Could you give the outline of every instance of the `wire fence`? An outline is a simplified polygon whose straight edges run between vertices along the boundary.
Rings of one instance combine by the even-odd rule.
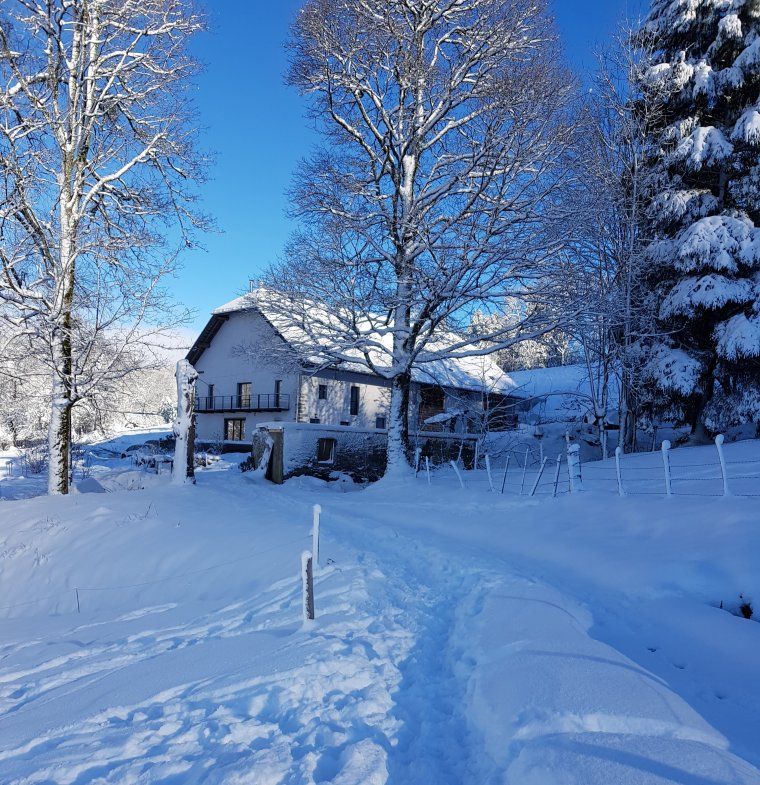
[[[536,466],[518,453],[498,466],[487,461],[488,467],[466,470],[460,462],[451,462],[457,475],[446,472],[436,474],[459,486],[481,488],[508,495],[556,497],[582,491],[605,493],[621,496],[748,497],[760,497],[760,458],[738,457],[727,460],[723,451],[723,439],[719,435],[715,441],[715,459],[700,461],[688,456],[673,455],[668,441],[664,442],[661,450],[654,453],[617,454],[613,460],[583,463],[577,458],[577,450],[554,458],[546,457]],[[424,479],[427,474],[424,470],[417,475]],[[432,475],[427,473],[428,482],[432,482]]]

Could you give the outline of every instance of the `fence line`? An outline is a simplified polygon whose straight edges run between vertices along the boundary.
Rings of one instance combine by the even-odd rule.
[[[587,483],[586,490],[615,493],[620,496],[685,496],[757,498],[760,492],[744,492],[733,487],[734,481],[757,480],[760,488],[760,458],[725,460],[722,437],[718,436],[715,441],[717,461],[681,461],[674,457],[668,441],[664,442],[659,457],[660,466],[643,466],[629,465],[626,458],[640,458],[641,453],[616,456],[616,462],[611,465],[599,465],[593,462],[581,464],[578,460],[577,450],[573,453],[568,471],[561,478],[559,469],[563,456],[558,456],[554,476],[542,477],[547,459],[541,460],[534,482],[528,482],[527,474],[528,466],[527,455],[521,460],[516,461],[517,465],[511,475],[513,479],[508,483],[509,462],[514,456],[509,452],[502,469],[494,465],[489,456],[484,456],[491,474],[502,471],[501,483],[505,493],[513,495],[565,495],[573,492],[573,479],[580,490],[584,479]],[[487,477],[481,469],[466,470],[456,471],[461,490],[469,486],[464,477]],[[678,489],[685,483],[714,483],[723,491]],[[733,474],[729,469],[733,466],[744,466],[744,472]],[[646,490],[642,485],[658,485],[662,490]],[[747,473],[747,466],[758,465],[758,472]],[[569,475],[574,471],[574,478]],[[693,470],[708,470],[703,472]]]

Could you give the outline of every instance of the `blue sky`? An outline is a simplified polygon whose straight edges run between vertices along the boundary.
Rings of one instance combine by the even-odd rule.
[[[215,217],[221,232],[204,238],[205,250],[185,253],[183,270],[169,286],[176,298],[197,312],[191,331],[199,330],[211,309],[236,296],[247,286],[247,281],[279,256],[292,226],[286,217],[286,193],[295,166],[317,141],[305,116],[302,97],[283,83],[287,57],[282,46],[301,0],[217,0],[207,4],[212,29],[196,41],[195,53],[207,67],[198,85],[196,100],[205,147],[215,152],[216,160],[211,172],[212,180],[203,187],[204,209]],[[613,32],[618,19],[638,8],[638,0],[554,0],[554,9],[570,62],[580,70],[593,68],[593,50]]]

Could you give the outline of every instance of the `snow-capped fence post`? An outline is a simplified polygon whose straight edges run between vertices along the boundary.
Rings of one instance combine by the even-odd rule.
[[[537,476],[530,492],[530,496],[534,496],[541,479],[543,473],[548,459],[547,457],[544,457],[541,462],[541,464]]]
[[[78,588],[75,588],[76,601],[77,607],[77,613],[81,613],[79,590]]]
[[[558,486],[561,467],[561,461],[562,457],[561,453],[557,456],[556,463],[556,467],[554,481],[553,493],[553,497],[556,498],[558,491]]]
[[[501,494],[504,494],[507,477],[510,461],[511,456],[508,454],[504,470],[501,487]]]
[[[616,471],[618,490],[619,496],[623,497],[626,495],[622,484],[621,462],[621,458],[622,450],[621,446],[617,446],[615,450],[615,455]]]
[[[724,438],[724,434],[718,434],[715,438],[715,443],[719,458],[723,487],[723,496],[731,496],[729,489],[725,458],[723,448]]]
[[[529,451],[530,448],[528,447],[525,454],[523,470],[522,478],[521,482],[520,495],[523,495],[527,470]]]
[[[415,464],[414,462],[415,477],[417,477],[419,471],[420,459],[422,451],[420,447],[416,447],[415,450]]]
[[[428,486],[429,484],[430,486],[431,482],[430,465],[429,456],[425,456],[425,463]]]
[[[485,463],[488,481],[490,492],[494,492],[490,460],[490,457],[487,453],[485,456]]]
[[[668,497],[672,495],[671,476],[669,458],[669,451],[671,447],[671,444],[669,440],[664,440],[661,447],[664,470],[664,474],[666,493]]]
[[[321,506],[316,503],[313,507],[312,546],[312,553],[315,566],[319,566],[319,559],[320,545],[319,541],[320,535],[320,524]]]
[[[459,481],[461,488],[464,489],[465,487],[464,483],[456,462],[452,460],[450,462],[453,469]]]
[[[479,454],[480,450],[478,441],[476,441],[475,446],[474,457],[473,470],[477,470],[478,468],[480,456]]]
[[[175,447],[175,455],[172,470],[172,482],[179,485],[195,483],[194,462],[195,418],[194,412],[195,390],[195,385],[198,375],[193,366],[186,360],[180,360],[176,366],[177,398],[177,416],[174,423]]]
[[[307,551],[303,551],[301,555],[301,569],[302,587],[303,613],[304,621],[314,620],[315,616],[313,580],[313,575],[312,554]]]
[[[580,450],[580,445],[576,444],[569,444],[567,451],[567,456],[569,483],[569,487],[570,493],[575,493],[583,490],[582,485],[581,467],[579,454]]]

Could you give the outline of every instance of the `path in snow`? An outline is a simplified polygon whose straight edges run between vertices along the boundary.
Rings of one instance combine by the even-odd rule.
[[[116,584],[143,571],[183,572],[191,561],[225,561],[257,544],[265,555],[208,577],[187,579],[184,591],[159,585],[124,596],[92,595],[80,618],[61,604],[58,617],[41,615],[4,621],[0,652],[0,782],[21,785],[139,784],[382,785],[758,785],[760,759],[755,656],[760,628],[714,608],[682,587],[728,586],[726,575],[752,578],[754,566],[726,556],[741,538],[751,554],[755,543],[745,525],[749,501],[689,507],[682,522],[668,501],[567,499],[554,502],[507,499],[471,489],[465,492],[419,484],[384,486],[353,494],[318,493],[306,482],[281,488],[254,485],[237,473],[200,474],[198,487],[66,500],[35,500],[5,509],[24,512],[13,531],[3,531],[4,549],[26,548],[3,562],[17,580],[28,571],[66,589],[72,585],[66,558],[80,571],[95,558],[110,565],[90,579],[105,583],[112,563]],[[317,623],[303,630],[295,568],[315,500],[323,505],[323,569],[317,573]],[[728,510],[715,542],[688,539],[695,522]],[[37,565],[34,549],[51,557]]]

